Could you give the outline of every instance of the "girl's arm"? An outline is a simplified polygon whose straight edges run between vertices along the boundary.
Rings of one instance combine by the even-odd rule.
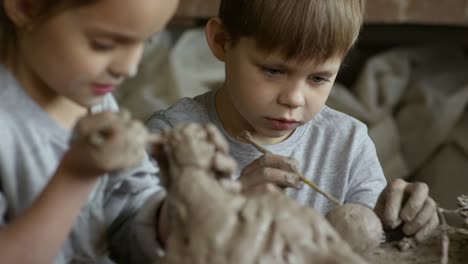
[[[146,142],[139,137],[146,134],[146,130],[142,124],[131,120],[130,116],[124,113],[103,112],[98,114],[85,116],[77,124],[69,149],[65,154],[55,174],[39,196],[23,214],[13,219],[4,227],[0,231],[0,259],[2,263],[51,263],[59,252],[84,204],[88,201],[88,197],[100,176],[108,172],[117,171],[129,168],[141,163],[146,154],[145,148]],[[8,175],[8,177],[16,177],[16,175]]]
[[[32,263],[43,264],[48,264],[53,263],[54,258],[56,257],[74,224],[75,220],[93,188],[97,180],[97,177],[77,177],[72,170],[68,170],[65,161],[35,202],[19,217],[0,230],[0,258],[3,263],[16,263],[27,264]]]

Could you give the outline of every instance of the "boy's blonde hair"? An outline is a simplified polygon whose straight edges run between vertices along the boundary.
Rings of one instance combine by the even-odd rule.
[[[52,16],[65,9],[89,4],[97,2],[97,0],[34,0],[28,2],[30,6],[28,10],[30,11],[29,15],[38,23]],[[9,18],[5,11],[4,4],[4,0],[0,5],[0,61],[4,61],[14,55],[17,39],[17,30],[15,25]]]
[[[289,60],[310,60],[325,61],[334,56],[344,56],[354,44],[359,34],[362,25],[365,8],[365,0],[221,0],[219,15],[227,30],[234,45],[241,37],[251,37],[256,40],[257,47],[266,52],[279,52]]]

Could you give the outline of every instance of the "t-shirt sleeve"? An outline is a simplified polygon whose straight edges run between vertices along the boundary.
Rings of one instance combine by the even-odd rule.
[[[165,192],[159,184],[157,176],[157,169],[149,159],[137,169],[123,172],[118,175],[110,175],[107,187],[104,207],[106,218],[113,221],[107,224],[109,227],[107,231],[111,255],[111,258],[120,263],[155,263],[164,253],[162,248],[157,241],[156,217],[156,213],[166,196]]]
[[[6,224],[6,220],[5,218],[8,206],[1,187],[0,188],[0,226],[4,226]]]
[[[375,146],[370,137],[368,135],[367,130],[364,126],[358,131],[353,148],[353,153],[349,179],[349,187],[345,199],[345,203],[357,203],[365,205],[373,209],[380,194],[386,186],[386,180],[384,176],[383,171],[377,156]]]
[[[181,99],[169,108],[165,110],[161,110],[153,114],[146,122],[146,124],[149,130],[156,133],[166,128],[173,128],[179,124],[195,123],[204,124],[208,123],[212,123],[210,116],[209,109],[205,102],[208,98],[209,94],[201,95],[201,99],[206,99],[204,100],[198,101],[194,99],[186,98]]]
[[[166,196],[165,191],[160,184],[159,177],[159,170],[154,161],[148,159],[142,167],[137,170],[126,172],[127,175],[121,179],[110,177],[111,182],[110,186],[108,202],[106,206],[107,216],[110,219],[115,219],[108,230],[111,250],[111,258],[120,263],[156,263],[163,257],[165,252],[157,240],[156,218],[157,212]],[[173,128],[168,119],[164,115],[164,110],[154,114],[146,123],[148,129],[152,132],[157,132],[165,128]]]
[[[0,113],[0,169],[0,226],[4,226],[7,222],[7,218],[8,208],[9,207],[7,198],[5,194],[5,184],[8,180],[8,177],[12,177],[13,166],[14,162],[12,154],[13,144],[14,146],[13,139],[11,136],[11,131],[7,130],[8,124],[5,122],[3,113]]]
[[[170,122],[169,118],[166,117],[165,112],[166,111],[159,111],[154,114],[147,120],[146,125],[148,129],[152,132],[157,132],[167,128],[173,128],[174,125]]]

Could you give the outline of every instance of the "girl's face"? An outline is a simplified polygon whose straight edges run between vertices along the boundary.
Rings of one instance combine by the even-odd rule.
[[[174,0],[99,0],[97,3],[68,9],[44,21],[18,31],[18,60],[15,68],[18,79],[26,89],[36,94],[40,94],[45,101],[63,97],[83,107],[90,107],[100,102],[104,95],[113,91],[123,80],[136,74],[143,49],[145,41],[163,28],[175,11],[178,1]],[[10,0],[18,3],[23,0]]]

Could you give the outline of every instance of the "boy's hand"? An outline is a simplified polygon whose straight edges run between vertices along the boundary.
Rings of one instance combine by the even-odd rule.
[[[86,176],[96,177],[104,173],[129,168],[138,164],[145,158],[145,148],[147,137],[147,131],[143,124],[132,119],[129,113],[124,111],[119,113],[109,112],[104,112],[85,116],[78,121],[75,127],[73,137],[70,143],[70,150],[65,154],[62,166],[67,166],[74,174]]]
[[[298,162],[295,160],[290,158],[277,155],[270,153],[265,154],[244,168],[239,179],[243,187],[243,192],[249,194],[262,192],[269,189],[269,186],[273,185],[282,188],[291,188],[298,189],[302,188],[303,184],[300,177],[297,173],[298,169],[297,170]]]
[[[436,208],[436,204],[433,199],[429,197],[429,189],[427,185],[423,183],[409,183],[400,179],[397,179],[389,184],[381,194],[376,204],[375,211],[382,221],[385,228],[390,229],[394,229],[401,225],[406,236],[414,236],[417,241],[423,241],[437,228],[439,221]]]

